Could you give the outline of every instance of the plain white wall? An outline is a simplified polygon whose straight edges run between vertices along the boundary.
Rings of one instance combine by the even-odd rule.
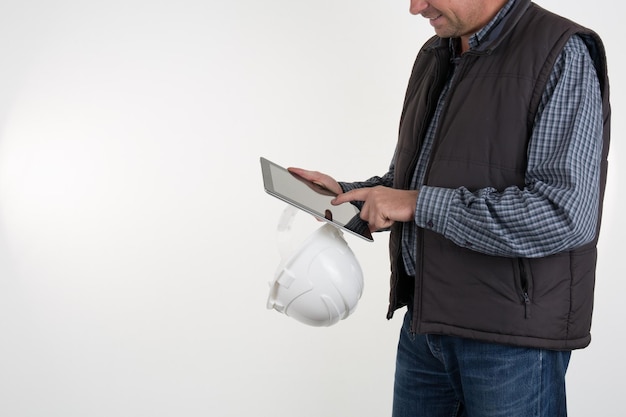
[[[166,1],[162,0],[55,1],[27,0],[0,4],[0,382],[0,416],[374,416],[389,415],[396,341],[402,313],[389,322],[385,318],[388,280],[387,235],[377,235],[373,244],[346,237],[364,268],[366,289],[354,316],[330,328],[310,328],[265,308],[268,285],[279,259],[275,243],[276,224],[284,205],[263,192],[258,159],[262,155],[282,164],[319,169],[349,181],[385,172],[393,150],[404,91],[415,53],[433,31],[424,19],[408,15],[408,1],[317,0]],[[624,229],[617,189],[625,171],[618,165],[625,154],[621,141],[625,63],[619,59],[619,18],[607,0],[594,3],[543,1],[539,4],[596,29],[606,42],[612,86],[613,142],[600,255],[592,345],[574,354],[568,377],[570,416],[621,415],[622,328],[620,242]],[[313,227],[305,218],[300,227]]]

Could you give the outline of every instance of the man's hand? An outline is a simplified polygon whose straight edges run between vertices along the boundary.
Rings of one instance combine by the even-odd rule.
[[[325,174],[315,171],[306,170],[301,168],[289,167],[288,171],[307,180],[312,182],[336,195],[340,195],[343,191],[337,181],[331,177]]]
[[[414,217],[418,194],[418,190],[401,190],[380,186],[375,187],[355,189],[339,195],[332,201],[332,205],[338,205],[346,202],[357,201],[363,201],[364,203],[360,213],[360,217],[369,224],[369,227],[372,231],[389,228],[395,221],[404,222],[413,221]]]

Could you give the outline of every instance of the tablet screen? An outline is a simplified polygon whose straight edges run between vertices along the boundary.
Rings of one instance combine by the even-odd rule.
[[[262,157],[260,158],[265,189],[269,194],[282,200],[338,227],[369,241],[373,240],[368,224],[359,217],[359,209],[350,203],[344,203],[337,206],[332,205],[331,201],[335,195],[329,191],[303,178],[291,173],[286,169]]]

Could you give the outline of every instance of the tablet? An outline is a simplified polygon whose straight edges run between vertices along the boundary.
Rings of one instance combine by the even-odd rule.
[[[262,157],[260,159],[265,190],[269,194],[294,206],[316,217],[352,234],[371,242],[373,239],[367,223],[359,217],[359,208],[348,202],[335,206],[331,204],[331,200],[335,197],[334,193],[314,183],[292,173],[286,169]]]

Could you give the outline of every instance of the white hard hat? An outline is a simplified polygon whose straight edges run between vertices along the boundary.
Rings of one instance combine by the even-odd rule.
[[[297,210],[289,205],[283,213],[278,229],[279,244],[282,260],[270,285],[270,291],[266,308],[276,310],[303,323],[313,326],[330,326],[347,317],[353,313],[362,294],[364,283],[362,271],[358,261],[344,239],[342,231],[329,223],[325,223],[304,240],[300,246],[289,246],[293,219]]]

